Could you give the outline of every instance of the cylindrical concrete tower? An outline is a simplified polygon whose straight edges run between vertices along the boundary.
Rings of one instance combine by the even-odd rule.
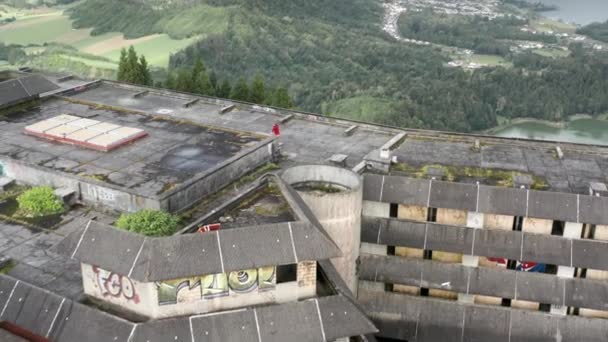
[[[356,273],[356,263],[359,256],[361,227],[362,189],[362,183],[361,178],[358,174],[346,169],[322,165],[311,165],[309,166],[299,166],[286,170],[282,175],[283,180],[294,187],[333,240],[342,251],[343,257],[332,259],[331,261],[351,290],[356,295],[358,283],[358,277]]]

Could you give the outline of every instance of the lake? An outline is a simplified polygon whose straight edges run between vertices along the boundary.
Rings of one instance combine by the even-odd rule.
[[[550,5],[555,5],[559,7],[559,10],[555,11],[542,12],[541,15],[554,19],[560,19],[569,22],[573,22],[582,25],[586,25],[592,22],[602,22],[608,20],[608,0],[541,0],[542,3]],[[528,0],[531,2],[536,2],[539,0]]]
[[[566,128],[557,128],[538,122],[524,122],[511,125],[495,132],[495,135],[503,137],[524,138],[570,142],[577,143],[603,145],[608,145],[608,121],[597,120],[593,119],[582,119],[571,121]]]

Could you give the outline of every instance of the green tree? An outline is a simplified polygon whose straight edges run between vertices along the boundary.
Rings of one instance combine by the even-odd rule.
[[[266,100],[266,93],[265,84],[264,80],[260,74],[256,74],[252,82],[251,89],[249,97],[251,102],[258,104],[265,104]]]
[[[140,71],[138,59],[138,56],[133,46],[130,46],[127,53],[127,59],[125,73],[125,81],[131,83],[142,83],[138,81],[141,79],[140,75]]]
[[[272,105],[277,107],[290,109],[294,107],[293,101],[289,95],[288,90],[284,87],[278,87],[274,92],[272,100]]]
[[[229,82],[228,79],[225,79],[219,87],[217,92],[216,95],[217,97],[224,98],[229,98],[231,94],[232,90],[232,87]]]
[[[216,75],[215,71],[211,71],[209,75],[209,80],[211,87],[211,93],[210,93],[207,95],[213,96],[217,96],[219,84],[218,85],[217,73]]]
[[[238,81],[237,83],[232,90],[230,96],[230,98],[235,100],[242,101],[246,101],[246,102],[250,100],[250,95],[249,88],[245,79],[241,77]]]
[[[201,58],[197,57],[195,61],[194,66],[192,69],[191,78],[192,76],[192,83],[193,85],[198,84],[200,77],[202,73],[206,72],[206,68]]]
[[[185,68],[181,68],[177,73],[177,76],[175,88],[176,90],[186,92],[193,92],[194,88],[194,85],[192,81],[192,75],[191,71]]]
[[[164,87],[170,89],[176,89],[176,79],[175,74],[171,71],[169,71],[167,75],[167,77],[164,84]]]
[[[141,55],[139,60],[138,69],[139,70],[138,74],[138,78],[139,84],[148,85],[152,85],[152,79],[148,63],[144,55]]]
[[[119,81],[125,81],[127,72],[126,73],[127,67],[127,50],[124,48],[122,48],[120,54],[119,62],[118,66],[117,79]]]

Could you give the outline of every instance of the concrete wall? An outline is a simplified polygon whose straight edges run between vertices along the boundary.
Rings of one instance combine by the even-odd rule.
[[[347,189],[338,193],[326,193],[298,191],[299,194],[343,253],[343,257],[331,259],[332,262],[352,292],[356,294],[358,278],[356,271],[357,260],[359,256],[360,248],[362,201],[362,187],[360,175],[348,170],[329,166],[314,165],[295,167],[285,171],[282,176],[286,182],[293,185],[298,183],[319,182],[337,185]]]
[[[272,161],[274,156],[274,138],[268,138],[253,147],[242,152],[210,170],[196,176],[192,179],[173,190],[161,196],[160,204],[161,208],[170,212],[175,212],[188,208],[205,196],[212,194],[260,166]]]
[[[217,167],[196,176],[191,180],[158,198],[152,198],[139,195],[129,190],[101,182],[96,180],[58,171],[54,171],[20,162],[0,155],[0,162],[6,176],[31,185],[47,185],[57,188],[63,187],[72,189],[78,193],[81,201],[93,205],[126,212],[134,212],[144,209],[161,209],[173,212],[184,209],[198,201],[206,195],[213,194],[223,187],[238,179],[245,174],[272,160],[274,151],[274,139],[270,138],[226,161]]]
[[[156,290],[153,283],[143,283],[133,280],[128,277],[102,269],[98,267],[86,264],[81,264],[82,277],[84,292],[87,295],[121,308],[125,310],[147,316],[154,316],[157,308],[156,294]]]
[[[92,179],[88,179],[75,175],[64,173],[57,171],[52,171],[26,164],[20,162],[6,157],[0,157],[0,163],[4,163],[4,171],[7,176],[23,183],[34,185],[47,185],[57,188],[63,187],[71,189],[80,194],[80,201],[94,205],[98,205],[119,211],[132,212],[147,208],[154,209],[160,209],[160,203],[157,199],[149,198],[125,191],[113,186],[106,185],[98,181]]]
[[[158,319],[193,314],[221,311],[264,304],[274,304],[298,301],[316,296],[316,283],[317,265],[316,261],[302,261],[297,266],[297,279],[294,281],[276,284],[276,272],[266,273],[273,278],[263,279],[257,276],[258,270],[249,270],[257,273],[251,288],[244,291],[235,291],[232,286],[227,283],[221,284],[212,284],[207,281],[214,276],[193,277],[164,282],[148,283],[142,283],[121,275],[87,264],[81,264],[84,294],[108,303],[115,307],[147,317]],[[230,272],[224,279],[228,282],[235,281],[239,272]],[[166,301],[168,292],[174,295],[175,301]],[[214,295],[218,287],[225,288],[225,292],[221,291]],[[209,296],[203,297],[204,290]],[[262,288],[262,281],[266,284]],[[275,269],[271,267],[266,269]]]

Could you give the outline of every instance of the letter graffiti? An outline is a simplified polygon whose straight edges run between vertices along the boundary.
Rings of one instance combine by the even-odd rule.
[[[200,293],[196,295],[198,300],[208,300],[232,295],[233,294],[243,294],[250,293],[256,290],[262,292],[274,289],[276,282],[275,267],[262,267],[264,268],[246,270],[221,274],[212,274],[199,277],[182,279],[160,282],[156,283],[159,305],[166,305],[178,303],[178,296],[180,292],[191,291],[199,288]],[[184,301],[192,300],[192,293],[181,297],[180,302]]]
[[[105,297],[123,298],[129,301],[133,301],[137,305],[140,301],[139,297],[137,294],[133,282],[127,277],[101,269],[97,266],[93,266],[93,270],[95,274],[96,280],[100,290],[101,294]]]

